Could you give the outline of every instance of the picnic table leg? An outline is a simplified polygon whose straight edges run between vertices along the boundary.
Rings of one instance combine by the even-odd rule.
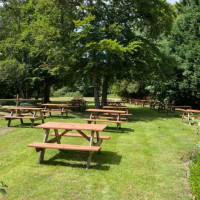
[[[42,163],[44,159],[45,149],[42,149],[40,154],[39,163],[40,165]],[[46,143],[48,139],[49,133],[49,129],[45,129],[45,134],[43,142]]]
[[[182,116],[182,121],[183,123],[185,113],[183,113]]]
[[[8,123],[7,126],[10,127],[11,121],[11,119],[8,119]]]
[[[126,109],[126,114],[128,114],[128,109]],[[128,115],[126,118],[126,121],[128,121]]]
[[[190,126],[191,124],[191,118],[189,112],[188,114],[188,122]]]
[[[33,128],[34,122],[33,118],[32,120],[31,118],[31,128]]]
[[[90,146],[93,146],[94,140],[93,142],[94,136],[94,131],[91,131],[90,144]]]
[[[97,130],[96,133],[97,143],[94,145],[99,146],[100,146],[103,141],[103,140],[99,138],[99,132]],[[101,153],[101,149],[97,152],[100,153]]]
[[[117,124],[117,131],[118,133],[119,125],[119,124]]]
[[[21,123],[22,125],[23,123],[23,119],[20,119]]]
[[[61,144],[59,134],[57,129],[54,129],[54,131],[57,141],[58,144]]]
[[[92,152],[88,152],[89,155],[88,156],[86,168],[86,170],[89,168],[92,154]]]

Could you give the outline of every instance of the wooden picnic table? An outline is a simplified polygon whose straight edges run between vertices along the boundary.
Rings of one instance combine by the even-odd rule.
[[[176,111],[181,111],[181,109],[187,110],[185,109],[191,109],[191,106],[177,106],[171,105],[173,106],[167,106],[167,114],[170,113],[174,113]]]
[[[116,110],[99,109],[87,109],[86,111],[91,113],[89,119],[83,119],[89,123],[95,122],[94,123],[98,122],[102,122],[115,123],[117,124],[117,131],[119,127],[120,128],[122,123],[124,122],[122,121],[121,120],[121,115],[126,114],[126,111]],[[103,117],[99,115],[102,113],[104,114],[102,115],[107,115],[110,117],[105,117],[108,119],[104,120],[98,119]]]
[[[109,109],[122,110],[126,110],[124,111],[127,113],[123,114],[120,115],[124,115],[122,116],[126,118],[121,118],[121,120],[125,120],[128,121],[128,117],[133,115],[130,113],[129,114],[129,109],[132,107],[124,106],[103,106],[103,109]]]
[[[128,113],[128,109],[132,108],[131,107],[125,106],[103,106],[103,109],[112,109],[121,110],[125,110],[126,112],[127,113]]]
[[[151,102],[153,100],[139,100],[139,103],[141,103],[141,106],[144,107],[145,105],[146,104]]]
[[[8,108],[11,112],[9,116],[4,116],[5,119],[8,120],[8,128],[10,125],[12,120],[16,119],[20,119],[21,123],[22,125],[23,123],[23,119],[30,119],[31,121],[31,128],[33,127],[34,121],[39,120],[41,120],[43,124],[44,122],[45,116],[43,116],[42,112],[42,108],[26,107],[10,107],[12,108]]]
[[[46,130],[45,131],[43,143],[34,142],[30,144],[28,144],[28,147],[35,147],[37,152],[41,151],[40,152],[39,164],[43,163],[45,151],[46,148],[55,149],[70,150],[87,151],[89,155],[87,161],[86,169],[88,169],[90,164],[91,158],[92,153],[95,152],[100,151],[100,146],[102,142],[104,139],[106,140],[110,139],[110,136],[100,136],[99,132],[103,131],[107,126],[108,125],[98,124],[92,124],[74,123],[53,122],[49,122],[36,126],[36,128],[37,128]],[[90,143],[87,145],[79,145],[65,144],[61,144],[61,139],[63,136],[74,137],[84,138]],[[53,136],[55,137],[48,139],[50,131],[50,129],[54,130]],[[73,130],[75,130],[78,134],[68,132]],[[90,134],[86,134],[82,131],[90,131]],[[62,132],[57,131],[62,129]],[[56,142],[58,144],[53,144]]]
[[[63,117],[64,112],[66,115],[67,116],[68,116],[68,112],[69,112],[71,111],[67,108],[70,107],[66,104],[58,104],[50,103],[46,103],[41,105],[46,107],[41,111],[44,113],[44,114],[48,112],[49,114],[49,116],[51,116],[51,112],[59,112],[61,113],[61,117]]]
[[[183,112],[182,117],[182,121],[185,119],[187,119],[190,126],[194,121],[194,119],[196,119],[200,118],[200,110],[186,109],[188,110],[181,109],[183,110],[179,110]],[[199,115],[194,115],[194,113],[196,113]]]
[[[123,103],[125,106],[125,102],[123,101],[107,101],[107,105],[110,106],[108,105],[115,106],[122,106]]]

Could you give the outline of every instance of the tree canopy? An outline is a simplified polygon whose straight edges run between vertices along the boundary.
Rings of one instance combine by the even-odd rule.
[[[100,107],[99,96],[101,90],[102,96],[102,103],[104,106],[107,96],[107,90],[109,85],[116,81],[122,80],[125,78],[130,81],[149,79],[149,77],[154,78],[163,74],[167,71],[163,64],[167,61],[167,57],[160,51],[159,46],[160,36],[169,34],[173,20],[174,12],[171,6],[164,0],[151,0],[147,1],[143,0],[130,1],[126,0],[120,1],[106,0],[102,1],[96,0],[80,1],[70,0],[66,1],[58,0],[33,0],[29,1],[25,0],[18,1],[12,0],[2,0],[3,5],[0,9],[0,69],[1,73],[6,75],[1,77],[0,84],[6,86],[9,90],[1,92],[0,96],[8,96],[11,92],[20,93],[27,98],[34,94],[38,97],[42,95],[45,99],[45,101],[49,101],[50,86],[60,87],[61,85],[86,83],[94,85],[94,94],[96,107]]]
[[[200,31],[199,27],[200,17],[200,9],[198,0],[184,0],[176,4],[177,13],[177,17],[174,23],[170,36],[166,40],[165,44],[167,47],[166,54],[173,56],[173,57],[176,62],[175,67],[175,71],[174,75],[165,82],[163,82],[154,86],[154,94],[161,96],[158,98],[166,98],[170,101],[173,101],[179,104],[185,104],[197,106],[200,102],[200,94],[199,90],[200,84],[200,69],[199,65],[200,61],[200,45],[199,41]]]

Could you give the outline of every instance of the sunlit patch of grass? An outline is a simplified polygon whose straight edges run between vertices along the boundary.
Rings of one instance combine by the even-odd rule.
[[[8,132],[0,136],[0,179],[8,185],[7,191],[8,195],[3,199],[74,199],[92,200],[95,199],[132,199],[140,200],[149,199],[171,199],[175,200],[182,199],[192,199],[190,189],[188,185],[184,167],[181,158],[193,149],[193,145],[198,142],[199,136],[195,134],[194,127],[182,122],[178,115],[172,116],[167,116],[166,113],[159,113],[146,107],[132,106],[131,112],[134,113],[130,121],[122,124],[122,129],[117,133],[115,124],[109,124],[109,128],[101,134],[111,136],[111,139],[102,143],[102,154],[94,153],[92,157],[91,168],[86,171],[85,168],[87,152],[78,152],[51,150],[46,150],[44,165],[38,165],[39,154],[32,148],[26,146],[33,141],[43,142],[44,131],[29,127],[30,124],[20,125],[20,120],[14,120]],[[71,112],[68,118],[62,118],[58,115],[46,119],[46,121],[75,122],[86,123],[81,119],[89,116],[89,113]],[[83,144],[87,144],[86,140],[78,138],[62,138],[61,143]],[[6,120],[0,119],[0,126],[2,130],[6,128]]]

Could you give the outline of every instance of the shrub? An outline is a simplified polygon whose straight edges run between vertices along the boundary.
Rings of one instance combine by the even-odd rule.
[[[64,87],[57,90],[53,91],[51,91],[52,95],[52,96],[56,97],[60,97],[65,96],[65,95],[68,91],[68,88],[66,87]]]
[[[1,181],[0,192],[1,194],[5,196],[7,194],[5,188],[8,187],[8,186]]]
[[[16,105],[16,102],[14,101],[2,101],[1,100],[0,105],[4,106],[5,105]]]

